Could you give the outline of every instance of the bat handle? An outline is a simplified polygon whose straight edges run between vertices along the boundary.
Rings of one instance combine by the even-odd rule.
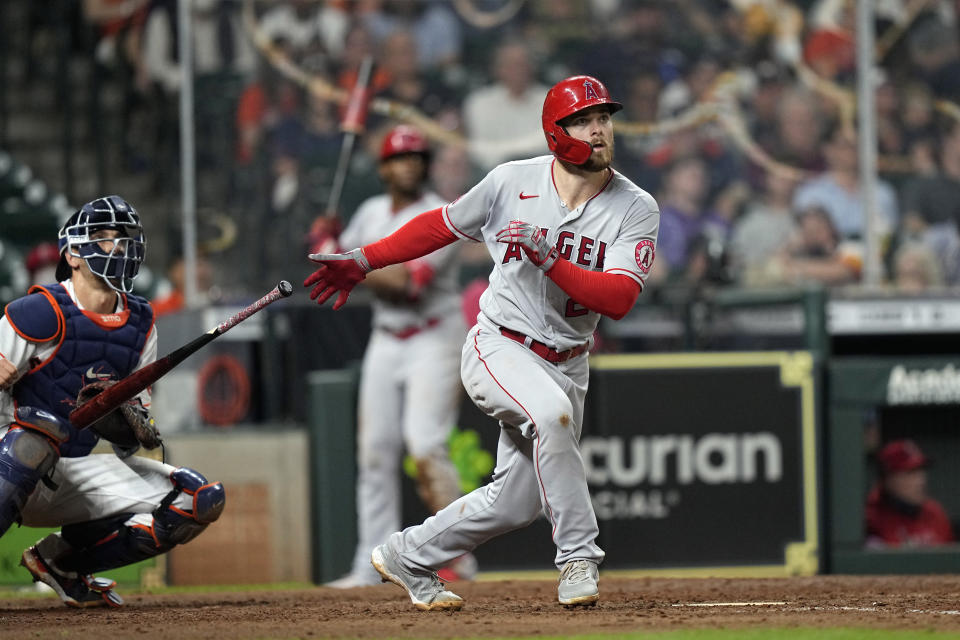
[[[222,334],[268,305],[281,298],[290,296],[293,291],[292,285],[287,280],[282,280],[275,288],[261,298],[232,316],[220,323],[212,332],[218,335]]]

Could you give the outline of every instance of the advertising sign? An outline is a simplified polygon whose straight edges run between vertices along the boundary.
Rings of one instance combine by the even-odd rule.
[[[819,568],[816,467],[817,454],[813,357],[807,352],[752,352],[748,353],[687,353],[671,355],[605,355],[592,357],[581,449],[600,531],[599,544],[607,552],[604,570],[713,567],[760,568],[772,575],[813,575]],[[547,522],[542,518],[529,527],[490,540],[475,551],[482,570],[535,568],[550,569],[555,552]],[[483,415],[465,397],[458,429],[477,432],[482,449],[495,454],[499,429],[496,422]],[[408,478],[404,495],[404,518],[407,524],[420,522],[425,515]]]

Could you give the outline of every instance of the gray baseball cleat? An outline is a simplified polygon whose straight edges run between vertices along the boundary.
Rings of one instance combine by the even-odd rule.
[[[65,604],[71,607],[80,608],[104,606],[119,607],[123,605],[123,600],[113,589],[115,582],[105,578],[99,578],[89,575],[78,575],[71,577],[58,571],[42,557],[36,546],[31,546],[23,552],[20,564],[28,570],[35,582],[42,582],[51,587]]]
[[[578,606],[595,606],[599,599],[598,580],[598,569],[596,563],[586,560],[572,560],[565,564],[560,575],[558,589],[558,597],[559,603],[567,607]]]
[[[395,551],[390,546],[388,542],[375,548],[371,556],[371,563],[380,574],[384,582],[391,582],[405,589],[414,605],[421,610],[460,610],[463,605],[463,599],[444,588],[436,573],[419,570],[410,570],[402,564]]]

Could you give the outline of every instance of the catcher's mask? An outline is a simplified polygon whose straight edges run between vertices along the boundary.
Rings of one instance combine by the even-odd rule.
[[[111,195],[89,202],[69,217],[58,233],[58,243],[61,256],[57,267],[56,276],[58,280],[70,279],[71,271],[65,257],[65,252],[86,262],[91,272],[102,278],[111,288],[119,292],[130,293],[145,253],[145,240],[139,215],[133,207],[119,196]],[[117,230],[120,236],[113,239],[113,245],[109,253],[99,246],[102,239],[90,239],[99,230]]]
[[[592,153],[592,148],[589,143],[576,139],[568,134],[560,122],[578,112],[597,105],[607,105],[611,114],[622,109],[622,104],[611,99],[608,91],[604,84],[595,78],[587,75],[580,75],[567,78],[559,82],[548,91],[542,108],[542,125],[549,149],[557,158],[576,165],[582,165],[588,161]]]

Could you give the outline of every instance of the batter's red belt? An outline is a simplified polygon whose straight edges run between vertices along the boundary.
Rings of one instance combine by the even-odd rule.
[[[525,334],[502,327],[500,327],[500,334],[524,345],[540,357],[552,363],[561,363],[585,353],[589,345],[585,343],[564,351],[558,351],[538,341],[534,340]]]
[[[381,327],[382,330],[390,334],[394,337],[402,340],[407,339],[417,334],[426,329],[434,327],[440,323],[440,318],[431,318],[426,321],[426,324],[407,327],[402,329],[392,329],[384,327]]]

